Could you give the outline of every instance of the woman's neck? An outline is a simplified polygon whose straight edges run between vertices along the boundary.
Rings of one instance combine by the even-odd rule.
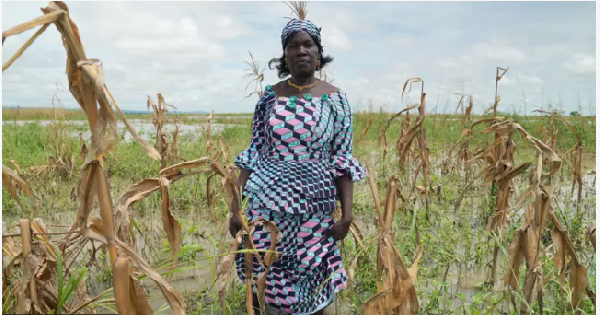
[[[309,85],[315,81],[316,79],[313,74],[312,76],[302,77],[294,77],[292,76],[290,80],[293,84],[300,86],[305,86]]]

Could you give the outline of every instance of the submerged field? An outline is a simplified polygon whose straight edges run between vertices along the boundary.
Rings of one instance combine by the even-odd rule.
[[[464,128],[462,115],[427,115],[424,121],[430,166],[428,184],[415,175],[417,150],[412,150],[403,170],[398,160],[396,145],[403,127],[403,116],[393,121],[385,133],[388,147],[385,155],[381,133],[391,115],[354,113],[354,156],[371,167],[370,176],[378,188],[380,201],[385,202],[389,177],[395,174],[401,195],[395,203],[396,211],[392,222],[394,243],[407,265],[412,265],[419,245],[423,250],[415,283],[421,314],[518,314],[514,306],[522,303],[523,292],[503,289],[510,246],[515,234],[523,225],[527,203],[511,209],[510,222],[502,235],[486,233],[487,222],[496,209],[497,193],[494,186],[484,191],[484,180],[476,177],[486,166],[482,163],[460,164],[456,161]],[[220,269],[219,248],[228,246],[231,237],[224,230],[229,209],[224,194],[210,200],[207,191],[209,173],[186,177],[170,185],[170,208],[181,227],[181,248],[178,269],[169,268],[171,248],[161,224],[161,193],[154,193],[130,207],[138,250],[150,265],[158,270],[185,298],[187,314],[240,314],[245,312],[245,288],[233,272],[223,311],[218,298],[218,280]],[[58,115],[58,119],[46,113],[3,113],[2,140],[3,165],[15,169],[17,164],[20,176],[32,187],[33,198],[21,197],[22,209],[5,190],[2,191],[3,234],[18,234],[17,221],[22,218],[41,218],[55,232],[66,232],[75,219],[79,204],[74,191],[80,176],[82,138],[89,145],[89,128],[83,114]],[[557,173],[544,180],[556,215],[566,230],[580,263],[587,271],[590,289],[595,292],[595,251],[588,239],[588,226],[595,223],[595,142],[595,117],[568,117],[583,143],[582,166],[582,198],[578,203],[577,188],[572,192],[572,167],[564,153],[577,143],[572,130],[561,121],[555,121],[553,130],[557,130],[556,149],[563,162]],[[361,247],[350,233],[341,246],[346,269],[354,269],[353,287],[342,292],[327,310],[327,314],[357,314],[362,305],[378,291],[377,268],[377,215],[369,180],[355,184],[354,219],[362,236]],[[207,117],[203,115],[181,115],[176,117],[180,133],[177,142],[179,157],[190,161],[207,156],[209,139],[214,146],[219,136],[229,147],[223,160],[230,161],[247,145],[251,135],[251,114],[213,117],[210,130],[211,138],[207,139]],[[104,162],[113,202],[130,186],[144,179],[156,177],[160,169],[160,161],[152,160],[119,121],[118,132],[121,140]],[[553,264],[556,251],[549,229],[541,236],[543,276],[543,314],[572,314],[569,280],[563,290],[558,275],[560,270]],[[97,309],[115,311],[112,274],[107,252],[86,247],[79,256],[78,263],[89,270],[84,281],[90,298],[108,290],[103,298],[91,304]],[[513,116],[512,119],[537,139],[544,140],[544,128],[550,121],[547,117],[535,116],[527,117]],[[127,119],[141,136],[152,144],[156,142],[156,130],[149,115],[133,115]],[[515,134],[514,165],[537,161],[536,152],[527,141]],[[144,280],[155,314],[170,314],[159,288],[149,280]],[[534,167],[513,179],[514,192],[509,200],[512,206],[530,184]],[[487,125],[483,124],[475,127],[470,149],[474,153],[493,142],[493,134],[479,134]],[[584,313],[592,314],[593,302],[588,297],[578,306]],[[5,295],[3,299],[3,314],[15,301]],[[163,130],[168,138],[176,127],[167,122]],[[220,186],[219,180],[211,180],[212,196]],[[519,281],[524,282],[526,267],[523,263]],[[490,277],[492,265],[498,265],[494,279]],[[493,259],[496,246],[499,250],[495,264]],[[424,190],[428,191],[429,202],[425,202]],[[567,264],[567,281],[572,268]],[[472,122],[486,117],[471,117]],[[8,261],[3,254],[3,269]],[[540,305],[531,305],[536,312]]]

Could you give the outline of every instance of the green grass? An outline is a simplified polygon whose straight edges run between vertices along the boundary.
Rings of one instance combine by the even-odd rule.
[[[505,235],[495,239],[484,232],[493,201],[484,199],[480,181],[467,193],[461,208],[454,212],[454,203],[466,186],[467,178],[462,173],[440,174],[440,164],[462,133],[460,116],[427,116],[425,123],[428,145],[431,152],[431,177],[434,185],[442,185],[441,196],[434,195],[427,211],[419,197],[415,203],[401,204],[394,219],[395,242],[407,265],[411,266],[415,255],[416,232],[425,251],[419,269],[416,285],[422,314],[480,314],[515,313],[505,293],[485,288],[482,281],[472,280],[470,273],[485,273],[495,244],[499,244],[503,250],[499,259],[498,277],[504,276],[505,251],[509,246],[515,230],[521,227],[523,217],[515,210]],[[40,217],[46,222],[72,222],[79,204],[69,196],[79,177],[79,139],[74,136],[63,141],[65,151],[75,156],[76,166],[71,176],[57,176],[53,174],[34,175],[28,170],[31,166],[45,164],[49,154],[57,154],[53,129],[33,123],[15,127],[9,122],[3,124],[3,164],[12,168],[11,159],[21,166],[23,178],[29,182],[35,194],[35,201],[22,197],[26,210],[20,210],[3,189],[2,207],[6,222],[23,217]],[[206,186],[207,174],[184,178],[170,186],[171,206],[182,227],[182,261],[203,261],[192,268],[205,271],[210,267],[205,259],[216,255],[221,239],[219,229],[228,211],[227,203],[220,197],[212,218],[208,213]],[[367,179],[355,184],[354,216],[362,230],[368,250],[356,269],[356,295],[347,290],[338,296],[344,309],[355,315],[361,306],[377,289],[375,212]],[[370,161],[376,184],[383,200],[388,176],[398,174],[401,188],[405,194],[411,181],[409,173],[402,174],[393,156],[401,127],[401,118],[393,123],[386,135],[390,146],[388,156],[384,161],[377,143],[381,123],[385,124],[389,115],[374,114],[371,128],[362,141],[358,141],[368,120],[367,114],[356,113],[354,117],[354,154],[362,162]],[[150,159],[137,143],[120,142],[107,158],[105,165],[114,201],[130,185],[143,179],[157,176],[160,163]],[[160,193],[155,193],[131,207],[140,245],[146,240],[152,245],[145,247],[143,255],[154,267],[164,262],[169,249],[160,218]],[[567,201],[570,194],[554,195],[561,208],[555,207],[558,216],[564,223],[581,260],[586,266],[595,267],[595,257],[586,235],[586,226],[594,222],[595,195],[588,195],[579,208]],[[200,284],[184,293],[189,314],[222,314],[215,286]],[[230,147],[231,161],[247,145],[251,135],[251,118],[243,117],[235,120],[237,124],[224,129],[221,134]],[[561,290],[556,276],[544,286],[544,310],[551,314],[570,314],[568,293]],[[183,134],[179,140],[180,155],[190,160],[206,156],[206,140],[202,134]],[[244,313],[245,289],[233,274],[224,314]],[[595,152],[595,124],[589,125],[589,117],[568,118],[579,132],[587,152]],[[96,264],[90,269],[85,283],[97,282],[110,286],[110,270],[105,257],[98,253]],[[541,126],[547,118],[514,116],[513,118],[534,136],[541,138]],[[535,161],[535,151],[517,136],[515,163]],[[555,123],[559,130],[558,147],[563,151],[571,148],[576,143],[572,133],[560,122]],[[349,266],[358,249],[350,234],[341,246],[345,266]],[[550,257],[543,257],[544,276],[556,271]],[[567,171],[556,176],[556,184],[570,185]],[[517,196],[528,183],[525,175],[517,180]],[[489,136],[477,136],[472,141],[472,148],[480,141],[489,141]],[[589,273],[590,284],[595,291],[595,273]],[[585,311],[591,313],[592,306],[589,300],[585,303]],[[68,131],[83,131],[67,124]],[[213,192],[218,186],[218,180],[212,180]],[[179,278],[176,273],[170,281],[176,284]],[[451,266],[444,282],[446,266]],[[474,171],[480,170],[481,166],[472,165]],[[197,121],[185,117],[184,122]],[[520,277],[524,281],[524,269]],[[545,242],[544,248],[552,246]],[[152,298],[160,301],[160,296]]]

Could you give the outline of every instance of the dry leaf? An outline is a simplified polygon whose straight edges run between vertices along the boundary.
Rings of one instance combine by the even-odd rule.
[[[117,112],[121,118],[127,129],[135,140],[137,141],[148,154],[152,158],[155,160],[160,160],[161,158],[160,153],[151,145],[139,135],[131,125],[127,121],[125,116],[122,112],[111,94],[105,84],[104,86],[104,90],[110,99],[115,108]]]
[[[361,308],[360,315],[383,314],[388,314],[383,310],[382,300],[390,294],[392,293],[392,290],[385,290],[378,293],[374,295],[366,302],[365,302]]]
[[[565,288],[565,279],[566,265],[567,259],[562,233],[555,227],[552,231],[552,237],[553,243],[555,247],[555,253],[553,259],[553,261],[555,268],[560,268],[559,280],[563,291]]]
[[[586,295],[586,289],[588,285],[588,279],[587,270],[584,266],[578,265],[574,260],[572,264],[570,279],[571,295],[571,303],[577,315],[582,314],[583,303]]]
[[[519,290],[519,286],[518,279],[519,281],[520,268],[525,258],[522,253],[520,247],[520,239],[521,233],[517,230],[509,249],[507,269],[504,281],[504,289],[506,290],[509,284],[515,290]]]
[[[105,237],[111,260],[112,265],[117,258],[117,254],[115,244],[115,231],[112,199],[110,195],[108,184],[102,168],[98,163],[95,174],[95,187],[97,191],[98,198],[103,227],[103,236]]]
[[[521,235],[520,238],[520,247],[521,251],[525,257],[525,261],[526,261],[528,265],[528,269],[535,265],[534,260],[537,254],[538,237],[536,232],[531,227],[527,227],[524,229],[520,230]]]
[[[118,314],[135,315],[131,308],[131,301],[130,290],[129,286],[130,282],[129,280],[130,276],[129,263],[126,257],[120,256],[116,259],[113,269],[113,281],[115,301],[117,308]]]
[[[146,275],[158,285],[170,306],[173,315],[185,315],[185,303],[181,295],[153,269],[148,265],[146,261],[139,257],[135,251],[126,244],[116,239],[116,244],[126,253],[128,258],[138,271]]]
[[[259,303],[259,308],[262,314],[265,314],[265,284],[268,273],[270,269],[271,264],[277,260],[276,247],[278,241],[282,236],[280,232],[273,221],[267,221],[263,219],[260,219],[252,222],[253,226],[263,225],[265,230],[270,234],[270,243],[269,252],[265,253],[264,260],[264,271],[257,276],[256,285],[257,295]]]
[[[126,242],[130,227],[128,208],[135,203],[149,196],[151,193],[160,189],[160,181],[156,178],[148,178],[150,179],[145,179],[127,188],[125,192],[117,199],[115,206],[115,214],[116,236],[122,241]]]
[[[222,309],[225,309],[225,295],[226,295],[229,282],[229,277],[231,268],[233,264],[234,258],[234,254],[228,255],[223,258],[221,270],[221,277],[219,285],[219,299]],[[241,242],[241,237],[239,232],[238,234],[231,244],[228,252],[233,252],[237,250]]]
[[[166,234],[171,245],[171,252],[173,256],[176,256],[180,249],[181,239],[181,228],[178,222],[173,215],[170,209],[169,187],[170,181],[164,176],[160,178],[161,190],[162,218],[163,228]]]

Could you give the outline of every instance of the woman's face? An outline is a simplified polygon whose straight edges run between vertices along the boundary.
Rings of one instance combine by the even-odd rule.
[[[319,58],[319,51],[318,47],[310,35],[303,31],[299,31],[290,38],[285,49],[285,53],[287,60],[287,65],[293,77],[305,77],[314,75],[318,58]]]

